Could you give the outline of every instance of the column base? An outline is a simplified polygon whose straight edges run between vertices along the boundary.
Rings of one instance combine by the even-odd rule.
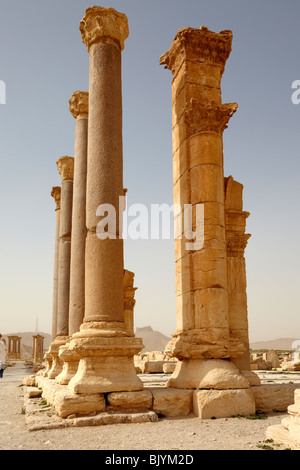
[[[68,343],[60,347],[59,352],[59,359],[63,362],[63,367],[61,372],[55,379],[56,382],[62,385],[68,385],[71,379],[76,375],[78,368],[80,357],[69,349],[70,343]]]
[[[112,325],[105,324],[106,329],[100,328],[94,322],[91,324],[82,324],[80,332],[73,335],[70,345],[69,350],[76,353],[80,358],[78,369],[76,374],[69,383],[68,387],[72,392],[84,394],[102,393],[124,391],[137,391],[143,389],[143,383],[137,376],[134,364],[133,356],[137,354],[143,349],[142,340],[131,335],[124,329],[124,325],[110,324]]]
[[[195,390],[193,393],[193,407],[195,415],[202,419],[221,418],[226,418],[236,416],[250,416],[255,414],[256,410],[254,399],[250,389],[230,389],[226,390]]]
[[[45,353],[44,360],[44,361],[46,364],[45,370],[43,372],[43,376],[46,377],[48,376],[48,374],[52,367],[52,363],[53,361],[52,357],[49,352],[49,350]]]
[[[59,336],[55,338],[55,339],[51,344],[49,349],[49,353],[52,357],[52,366],[47,375],[49,379],[53,379],[59,375],[62,372],[63,364],[59,357],[59,348],[64,345],[65,345],[69,338],[66,336]]]
[[[236,367],[230,360],[214,359],[191,359],[177,362],[174,372],[167,383],[167,387],[181,388],[186,389],[215,389],[219,390],[236,389],[246,389],[250,387],[249,381],[244,377],[240,373]]]

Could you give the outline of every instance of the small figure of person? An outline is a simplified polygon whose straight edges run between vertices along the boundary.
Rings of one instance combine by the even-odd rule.
[[[4,339],[3,340],[1,333],[0,335],[0,378],[3,378],[3,374],[5,366],[6,358],[6,347]]]

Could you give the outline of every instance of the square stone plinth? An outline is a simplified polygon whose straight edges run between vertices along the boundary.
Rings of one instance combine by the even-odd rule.
[[[153,396],[153,411],[160,415],[168,417],[175,416],[185,416],[189,415],[192,411],[192,403],[193,391],[174,388],[149,388]]]
[[[249,389],[234,389],[230,390],[195,390],[193,393],[193,408],[195,415],[202,419],[221,418],[227,418],[235,416],[247,416],[255,414],[256,410],[253,395]]]

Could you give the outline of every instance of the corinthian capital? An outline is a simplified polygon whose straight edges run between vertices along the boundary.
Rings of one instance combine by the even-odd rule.
[[[57,161],[57,167],[60,174],[62,178],[62,181],[71,180],[73,180],[74,174],[74,159],[73,157],[65,156],[61,156]]]
[[[88,113],[89,93],[86,91],[75,91],[69,101],[69,109],[74,118],[77,119],[79,116],[88,115]]]
[[[228,123],[233,114],[235,113],[238,107],[237,103],[222,104],[218,105],[212,102],[205,105],[195,99],[191,99],[190,103],[185,107],[185,121],[188,127],[189,136],[200,132],[209,131],[221,133],[228,127]]]
[[[172,71],[175,76],[177,72],[184,60],[192,60],[219,66],[221,69],[221,73],[223,73],[226,61],[230,55],[232,40],[232,32],[228,30],[225,30],[218,33],[212,32],[206,27],[202,26],[200,29],[190,28],[184,28],[179,30],[176,35],[168,52],[162,55],[160,59],[160,64]]]
[[[87,46],[88,52],[94,44],[101,43],[107,43],[114,44],[122,50],[124,49],[124,42],[129,34],[128,20],[126,15],[118,12],[112,8],[106,8],[98,6],[94,6],[86,9],[83,19],[81,20],[79,28],[82,36],[83,43]]]
[[[61,197],[61,187],[57,186],[53,187],[52,186],[51,195],[54,199],[56,206],[56,210],[58,210],[60,209]]]

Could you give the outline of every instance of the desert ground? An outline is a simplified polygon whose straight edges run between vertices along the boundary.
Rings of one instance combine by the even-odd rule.
[[[234,418],[207,420],[202,420],[192,416],[185,419],[161,419],[156,423],[122,424],[93,427],[39,430],[29,432],[23,412],[23,396],[22,377],[32,374],[32,369],[18,362],[15,367],[6,369],[3,379],[0,379],[0,450],[100,450],[104,451],[119,450],[253,450],[284,450],[283,446],[277,446],[272,442],[267,441],[265,435],[266,428],[270,425],[279,424],[285,413],[274,413],[257,417],[260,419]],[[273,373],[262,372],[260,375],[264,383],[271,381],[277,382],[300,381],[300,373],[297,377],[280,373]],[[144,377],[145,384],[161,384],[165,379],[162,375]]]

